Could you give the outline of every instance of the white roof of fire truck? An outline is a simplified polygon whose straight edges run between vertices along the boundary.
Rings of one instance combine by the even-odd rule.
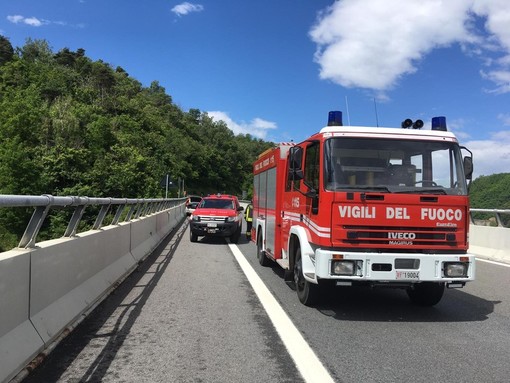
[[[372,137],[370,138],[385,136],[391,136],[392,138],[415,139],[420,139],[429,140],[434,139],[448,141],[458,141],[453,133],[449,132],[433,130],[413,130],[393,128],[379,127],[347,126],[326,126],[319,133],[326,137],[330,136],[333,137],[337,136],[352,137]]]
[[[342,116],[341,112],[329,112],[328,125],[321,129],[319,133],[325,137],[332,136],[330,137],[339,136],[372,137],[391,136],[394,138],[411,139],[436,140],[440,140],[457,142],[455,135],[447,130],[445,117],[436,117],[432,118],[431,130],[420,130],[424,125],[422,120],[413,121],[409,119],[403,120],[401,128],[381,127],[347,126],[342,126]]]

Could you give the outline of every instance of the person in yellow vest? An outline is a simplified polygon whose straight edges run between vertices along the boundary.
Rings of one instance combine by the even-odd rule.
[[[246,208],[244,215],[247,225],[246,232],[246,237],[247,239],[251,239],[251,233],[253,217],[253,208],[251,200],[250,202]]]

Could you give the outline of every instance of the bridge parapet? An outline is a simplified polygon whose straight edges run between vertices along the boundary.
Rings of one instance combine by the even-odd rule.
[[[471,216],[470,235],[469,240],[470,246],[469,250],[478,256],[492,260],[506,263],[510,263],[510,210],[498,209],[473,209],[470,210]]]
[[[49,349],[71,330],[128,275],[137,267],[138,263],[151,253],[182,220],[185,215],[185,199],[128,199],[106,198],[0,195],[0,207],[33,207],[34,211],[18,247],[0,254],[0,382],[7,381],[13,377],[40,353]],[[72,213],[63,237],[39,242],[35,241],[51,209],[69,209]],[[93,205],[97,211],[94,222],[88,230],[78,231],[85,209]]]
[[[40,353],[50,349],[88,314],[121,281],[134,270],[139,262],[149,255],[185,216],[185,199],[139,199],[0,195],[0,207],[34,207],[34,212],[17,248],[0,254],[0,382],[8,381],[17,374]],[[510,210],[488,209],[471,209],[472,222],[470,229],[470,252],[482,257],[510,263],[510,230],[507,226]],[[41,228],[52,209],[69,209],[72,213],[63,236],[45,241],[36,242]],[[79,231],[85,209],[92,206],[97,210],[93,224],[84,231]],[[485,218],[479,218],[478,214],[488,214]]]

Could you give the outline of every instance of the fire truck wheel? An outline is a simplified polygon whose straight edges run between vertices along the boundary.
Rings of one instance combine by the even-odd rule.
[[[262,250],[262,236],[259,232],[259,234],[257,238],[257,257],[260,265],[265,266],[263,267],[269,266],[270,262],[265,253],[266,252]]]
[[[302,267],[301,255],[301,251],[298,245],[295,252],[294,267],[294,279],[296,291],[300,302],[307,306],[311,306],[317,302],[319,298],[319,285],[308,282],[304,277]]]
[[[190,241],[193,242],[197,242],[198,238],[198,235],[194,234],[190,229]]]
[[[444,283],[439,283],[425,282],[414,285],[416,286],[407,290],[408,295],[411,301],[416,304],[422,306],[432,306],[438,303],[441,299],[443,295],[445,286]]]

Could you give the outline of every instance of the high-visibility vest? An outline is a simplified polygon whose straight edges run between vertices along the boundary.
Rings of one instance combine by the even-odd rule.
[[[248,205],[245,211],[245,219],[247,222],[251,222],[253,219],[253,209],[251,204],[249,205]]]

